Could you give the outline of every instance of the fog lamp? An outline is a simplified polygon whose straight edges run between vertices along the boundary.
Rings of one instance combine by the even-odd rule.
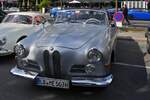
[[[93,64],[89,64],[85,66],[85,72],[87,73],[91,73],[95,71],[95,66]]]

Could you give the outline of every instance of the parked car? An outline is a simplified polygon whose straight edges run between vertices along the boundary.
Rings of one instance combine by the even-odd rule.
[[[149,20],[150,20],[150,12],[148,10],[138,9],[129,9],[128,12],[128,16],[130,20],[146,20],[144,21]],[[112,17],[113,17],[114,13],[115,13],[115,9],[109,9],[107,10]],[[122,12],[120,8],[118,11],[118,12]]]
[[[129,19],[134,20],[150,20],[150,12],[148,10],[138,9],[129,9],[129,12],[128,13]]]
[[[49,11],[51,17],[56,17],[57,16],[57,12],[61,10],[61,8],[59,7],[54,7],[50,9],[50,13]]]
[[[32,33],[39,30],[41,26],[40,23],[42,23],[42,20],[44,20],[44,18],[42,14],[37,12],[19,12],[15,13],[11,13],[6,16],[0,25],[0,56],[8,55],[13,53],[14,51],[14,47],[16,43],[25,38],[31,33]]]
[[[21,41],[15,46],[16,60],[17,64],[16,67],[12,68],[11,71],[12,74],[24,77],[31,79],[35,81],[36,85],[53,87],[60,88],[68,88],[72,85],[75,86],[100,87],[109,85],[112,81],[113,77],[108,66],[111,65],[111,61],[113,58],[114,50],[116,42],[116,28],[115,24],[110,24],[108,19],[108,15],[106,11],[86,9],[73,9],[69,10],[64,10],[59,12],[54,23],[49,27],[45,28],[45,31],[38,32],[31,35],[27,38]]]
[[[3,10],[7,13],[18,12],[21,10],[19,8],[15,7],[9,7],[11,8],[6,8]]]
[[[147,51],[150,55],[150,25],[147,29],[147,33],[146,31],[145,36],[147,41],[145,42],[147,42],[146,46],[147,50]]]

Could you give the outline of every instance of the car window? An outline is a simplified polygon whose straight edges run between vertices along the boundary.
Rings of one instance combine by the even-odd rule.
[[[4,19],[3,23],[14,23],[27,24],[32,24],[32,16],[24,15],[9,15]]]
[[[6,16],[6,17],[3,22],[11,22],[14,17],[14,15],[10,15]]]

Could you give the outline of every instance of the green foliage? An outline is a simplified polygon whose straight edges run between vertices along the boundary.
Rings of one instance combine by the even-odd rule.
[[[38,6],[40,9],[49,5],[47,4],[50,4],[50,0],[42,0],[40,4]]]

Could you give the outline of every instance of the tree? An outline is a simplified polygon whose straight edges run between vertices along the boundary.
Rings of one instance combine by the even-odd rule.
[[[37,6],[41,9],[50,5],[51,3],[51,1],[49,0],[42,0],[40,4]]]

